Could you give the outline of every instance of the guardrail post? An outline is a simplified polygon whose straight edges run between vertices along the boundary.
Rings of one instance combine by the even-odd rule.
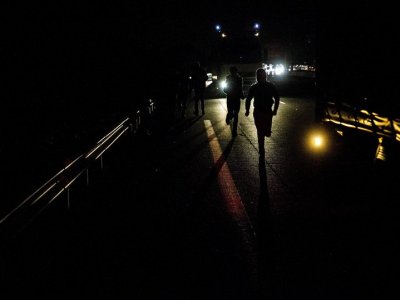
[[[67,208],[70,209],[70,188],[67,188]]]
[[[383,144],[383,137],[378,137],[378,144],[375,155],[375,161],[378,160],[382,161],[386,161],[386,153],[385,148]]]
[[[141,121],[140,110],[137,110],[137,111],[134,117],[134,123],[135,121],[134,128],[134,133],[136,133],[139,129]]]
[[[155,106],[154,101],[151,99],[149,99],[149,107],[148,105],[149,111],[149,115],[150,115],[154,112]]]

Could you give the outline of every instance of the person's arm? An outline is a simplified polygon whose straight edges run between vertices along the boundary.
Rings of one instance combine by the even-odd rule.
[[[226,77],[225,82],[226,82],[226,86],[222,89],[225,94],[228,94],[229,89],[228,91],[228,89],[230,84],[229,81],[229,77]]]
[[[280,97],[275,87],[274,94],[274,106],[273,115],[276,115],[278,110],[280,101]]]
[[[203,79],[205,83],[208,79],[207,71],[205,70],[203,70]]]

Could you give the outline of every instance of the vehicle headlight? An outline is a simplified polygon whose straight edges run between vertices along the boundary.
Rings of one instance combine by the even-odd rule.
[[[284,73],[285,69],[285,67],[281,64],[280,64],[275,67],[275,71],[276,75],[280,75]]]
[[[221,89],[223,89],[227,87],[227,83],[226,80],[224,80],[219,83],[221,84],[219,84]]]

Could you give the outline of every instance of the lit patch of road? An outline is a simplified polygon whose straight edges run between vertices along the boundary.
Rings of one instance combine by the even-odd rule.
[[[248,255],[248,260],[253,268],[252,272],[255,272],[255,260],[256,254],[253,248],[255,242],[254,231],[240,196],[233,179],[232,175],[225,159],[222,159],[223,162],[217,177],[218,182],[224,203],[229,214],[238,226],[242,240],[242,244]],[[218,139],[210,120],[204,120],[205,129],[209,140],[209,144],[212,154],[214,163],[220,162],[223,155],[224,155]]]

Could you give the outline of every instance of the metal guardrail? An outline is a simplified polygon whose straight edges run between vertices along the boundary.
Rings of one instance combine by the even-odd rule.
[[[150,99],[143,110],[137,110],[131,118],[127,117],[105,135],[88,151],[82,154],[77,157],[58,172],[12,210],[0,219],[0,228],[3,229],[7,226],[9,230],[15,231],[16,227],[18,231],[35,218],[63,193],[67,193],[67,207],[70,208],[70,187],[82,176],[86,175],[86,184],[89,185],[89,169],[93,167],[98,160],[102,169],[103,167],[103,156],[106,151],[126,133],[129,132],[136,134],[142,126],[142,122],[143,118],[149,118],[155,110],[155,105],[154,101]]]
[[[365,109],[358,109],[347,103],[342,103],[326,102],[323,107],[321,121],[341,126],[344,128],[349,128],[358,130],[372,134],[381,137],[395,141],[400,142],[400,117],[396,118],[379,115],[378,113],[372,112]]]
[[[343,130],[364,133],[374,138],[377,138],[377,147],[375,153],[375,161],[387,161],[388,154],[387,147],[388,143],[397,144],[400,142],[400,117],[394,117],[384,116],[372,111],[354,106],[348,103],[342,102],[326,102],[322,103],[319,103],[317,115],[317,119],[321,122],[332,125],[337,132],[343,134]],[[392,149],[392,158],[394,153]]]

